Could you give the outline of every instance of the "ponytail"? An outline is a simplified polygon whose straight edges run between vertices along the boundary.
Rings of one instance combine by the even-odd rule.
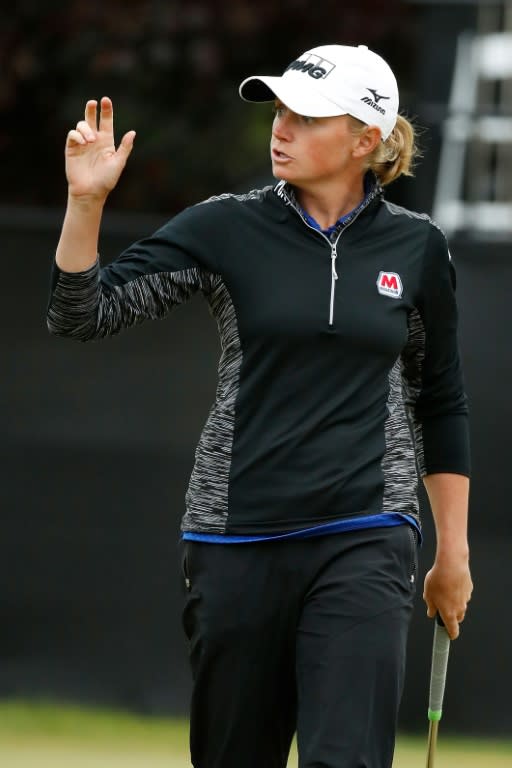
[[[387,185],[402,175],[413,176],[414,162],[419,155],[414,127],[410,121],[402,115],[398,115],[394,129],[388,138],[380,143],[368,157],[366,164],[366,170],[372,170],[382,186]],[[364,131],[365,124],[353,117],[355,132]]]

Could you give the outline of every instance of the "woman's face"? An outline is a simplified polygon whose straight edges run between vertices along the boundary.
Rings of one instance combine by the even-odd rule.
[[[359,150],[360,138],[351,131],[349,118],[345,116],[314,118],[302,116],[292,111],[281,102],[276,100],[270,147],[273,175],[277,178],[285,180],[297,186],[320,183],[338,179],[349,170],[353,173],[360,167],[362,173],[363,163]]]

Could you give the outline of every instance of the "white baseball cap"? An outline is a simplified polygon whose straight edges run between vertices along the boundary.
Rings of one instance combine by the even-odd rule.
[[[272,102],[276,97],[297,114],[313,117],[325,117],[349,114],[369,125],[376,125],[381,129],[382,139],[387,139],[395,126],[398,112],[399,100],[397,81],[391,69],[384,59],[366,46],[324,45],[307,51],[289,65],[281,76],[254,76],[246,78],[240,85],[239,92],[242,99],[252,102]]]

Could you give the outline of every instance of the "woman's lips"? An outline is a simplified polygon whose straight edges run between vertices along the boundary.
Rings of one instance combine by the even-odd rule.
[[[274,148],[272,150],[272,158],[275,162],[280,163],[286,163],[290,162],[294,158]]]

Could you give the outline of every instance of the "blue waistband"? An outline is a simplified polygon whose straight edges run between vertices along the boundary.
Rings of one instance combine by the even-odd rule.
[[[187,540],[218,544],[237,544],[288,539],[312,538],[318,536],[381,527],[386,527],[409,524],[418,532],[418,540],[421,545],[421,530],[417,520],[413,516],[395,512],[389,512],[343,519],[336,521],[294,531],[260,535],[234,535],[214,534],[186,531],[182,532],[182,539]]]

